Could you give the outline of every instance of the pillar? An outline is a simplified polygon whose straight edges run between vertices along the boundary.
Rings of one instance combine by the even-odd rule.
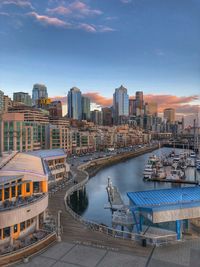
[[[176,223],[176,230],[177,236],[177,240],[180,240],[181,238],[181,220],[177,220]]]
[[[39,230],[39,215],[37,215],[36,218],[36,230]]]
[[[14,230],[13,232],[13,226],[11,226],[10,229],[10,245],[13,246],[13,234]]]
[[[143,216],[141,215],[139,215],[139,228],[140,232],[142,232],[143,218]]]

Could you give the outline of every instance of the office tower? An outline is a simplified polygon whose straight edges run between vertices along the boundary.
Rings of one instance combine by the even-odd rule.
[[[134,99],[129,99],[129,115],[131,116],[136,115],[136,100]]]
[[[175,109],[171,108],[165,108],[163,114],[164,112],[164,120],[165,118],[167,122],[170,123],[174,123],[175,121]]]
[[[104,126],[111,126],[112,124],[112,109],[108,107],[104,107],[106,108],[102,108],[103,123]]]
[[[158,104],[155,102],[151,102],[147,104],[147,113],[148,115],[157,116],[158,112]]]
[[[49,110],[49,114],[51,118],[61,118],[62,116],[62,102],[60,101],[54,101],[50,103],[48,110]]]
[[[88,97],[82,96],[82,119],[85,120],[90,120],[90,99]]]
[[[37,105],[37,100],[41,98],[48,98],[47,87],[45,85],[41,84],[34,84],[32,92],[32,101],[33,105]]]
[[[73,119],[80,120],[82,119],[82,100],[81,102],[82,95],[81,97],[81,92],[77,87],[72,87],[68,93],[68,117]]]
[[[0,90],[0,114],[3,113],[4,107],[4,95],[3,91]]]
[[[13,101],[24,104],[27,106],[31,106],[32,104],[31,96],[27,93],[23,92],[17,92],[13,93]]]
[[[113,95],[113,115],[115,124],[120,124],[124,122],[128,116],[129,114],[129,97],[127,93],[127,89],[125,87],[121,86],[119,88],[115,89],[115,93]]]
[[[92,111],[91,112],[91,121],[95,123],[93,124],[102,125],[103,124],[102,111],[96,110]]]
[[[136,104],[135,102],[136,108],[136,115],[139,116],[143,115],[144,113],[144,105],[143,96],[143,92],[141,91],[136,91],[136,100],[135,98]]]

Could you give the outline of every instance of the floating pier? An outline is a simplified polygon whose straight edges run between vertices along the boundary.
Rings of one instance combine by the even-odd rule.
[[[108,198],[110,205],[111,206],[106,206],[107,208],[111,208],[113,210],[118,210],[123,208],[124,207],[124,203],[118,190],[117,187],[112,185],[112,182],[108,176],[108,184],[106,188],[108,194]]]

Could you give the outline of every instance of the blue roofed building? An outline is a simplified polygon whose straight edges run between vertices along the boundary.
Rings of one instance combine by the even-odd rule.
[[[194,187],[186,187],[165,189],[142,191],[136,192],[132,192],[126,193],[130,201],[130,206],[135,218],[138,234],[142,231],[142,226],[144,219],[149,221],[154,224],[162,223],[167,222],[176,222],[176,227],[177,239],[181,239],[182,226],[187,227],[190,219],[200,218],[200,189],[199,185]],[[135,217],[137,213],[138,219]]]

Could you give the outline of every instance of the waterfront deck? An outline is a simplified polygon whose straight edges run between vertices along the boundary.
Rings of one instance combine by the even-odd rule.
[[[106,235],[100,232],[93,231],[87,228],[80,222],[74,219],[66,210],[64,202],[64,199],[67,188],[68,189],[73,185],[71,184],[59,191],[54,194],[54,196],[49,199],[49,210],[53,216],[57,216],[58,210],[62,210],[61,219],[61,223],[63,230],[62,236],[62,240],[68,242],[74,242],[84,244],[90,244],[94,246],[107,248],[116,250],[125,251],[130,251],[136,255],[144,256],[148,256],[152,248],[148,247],[144,248],[135,242],[134,241],[117,239],[113,238],[112,236]],[[73,172],[75,172],[78,182],[82,182],[85,178],[85,174],[81,171],[74,169]]]

